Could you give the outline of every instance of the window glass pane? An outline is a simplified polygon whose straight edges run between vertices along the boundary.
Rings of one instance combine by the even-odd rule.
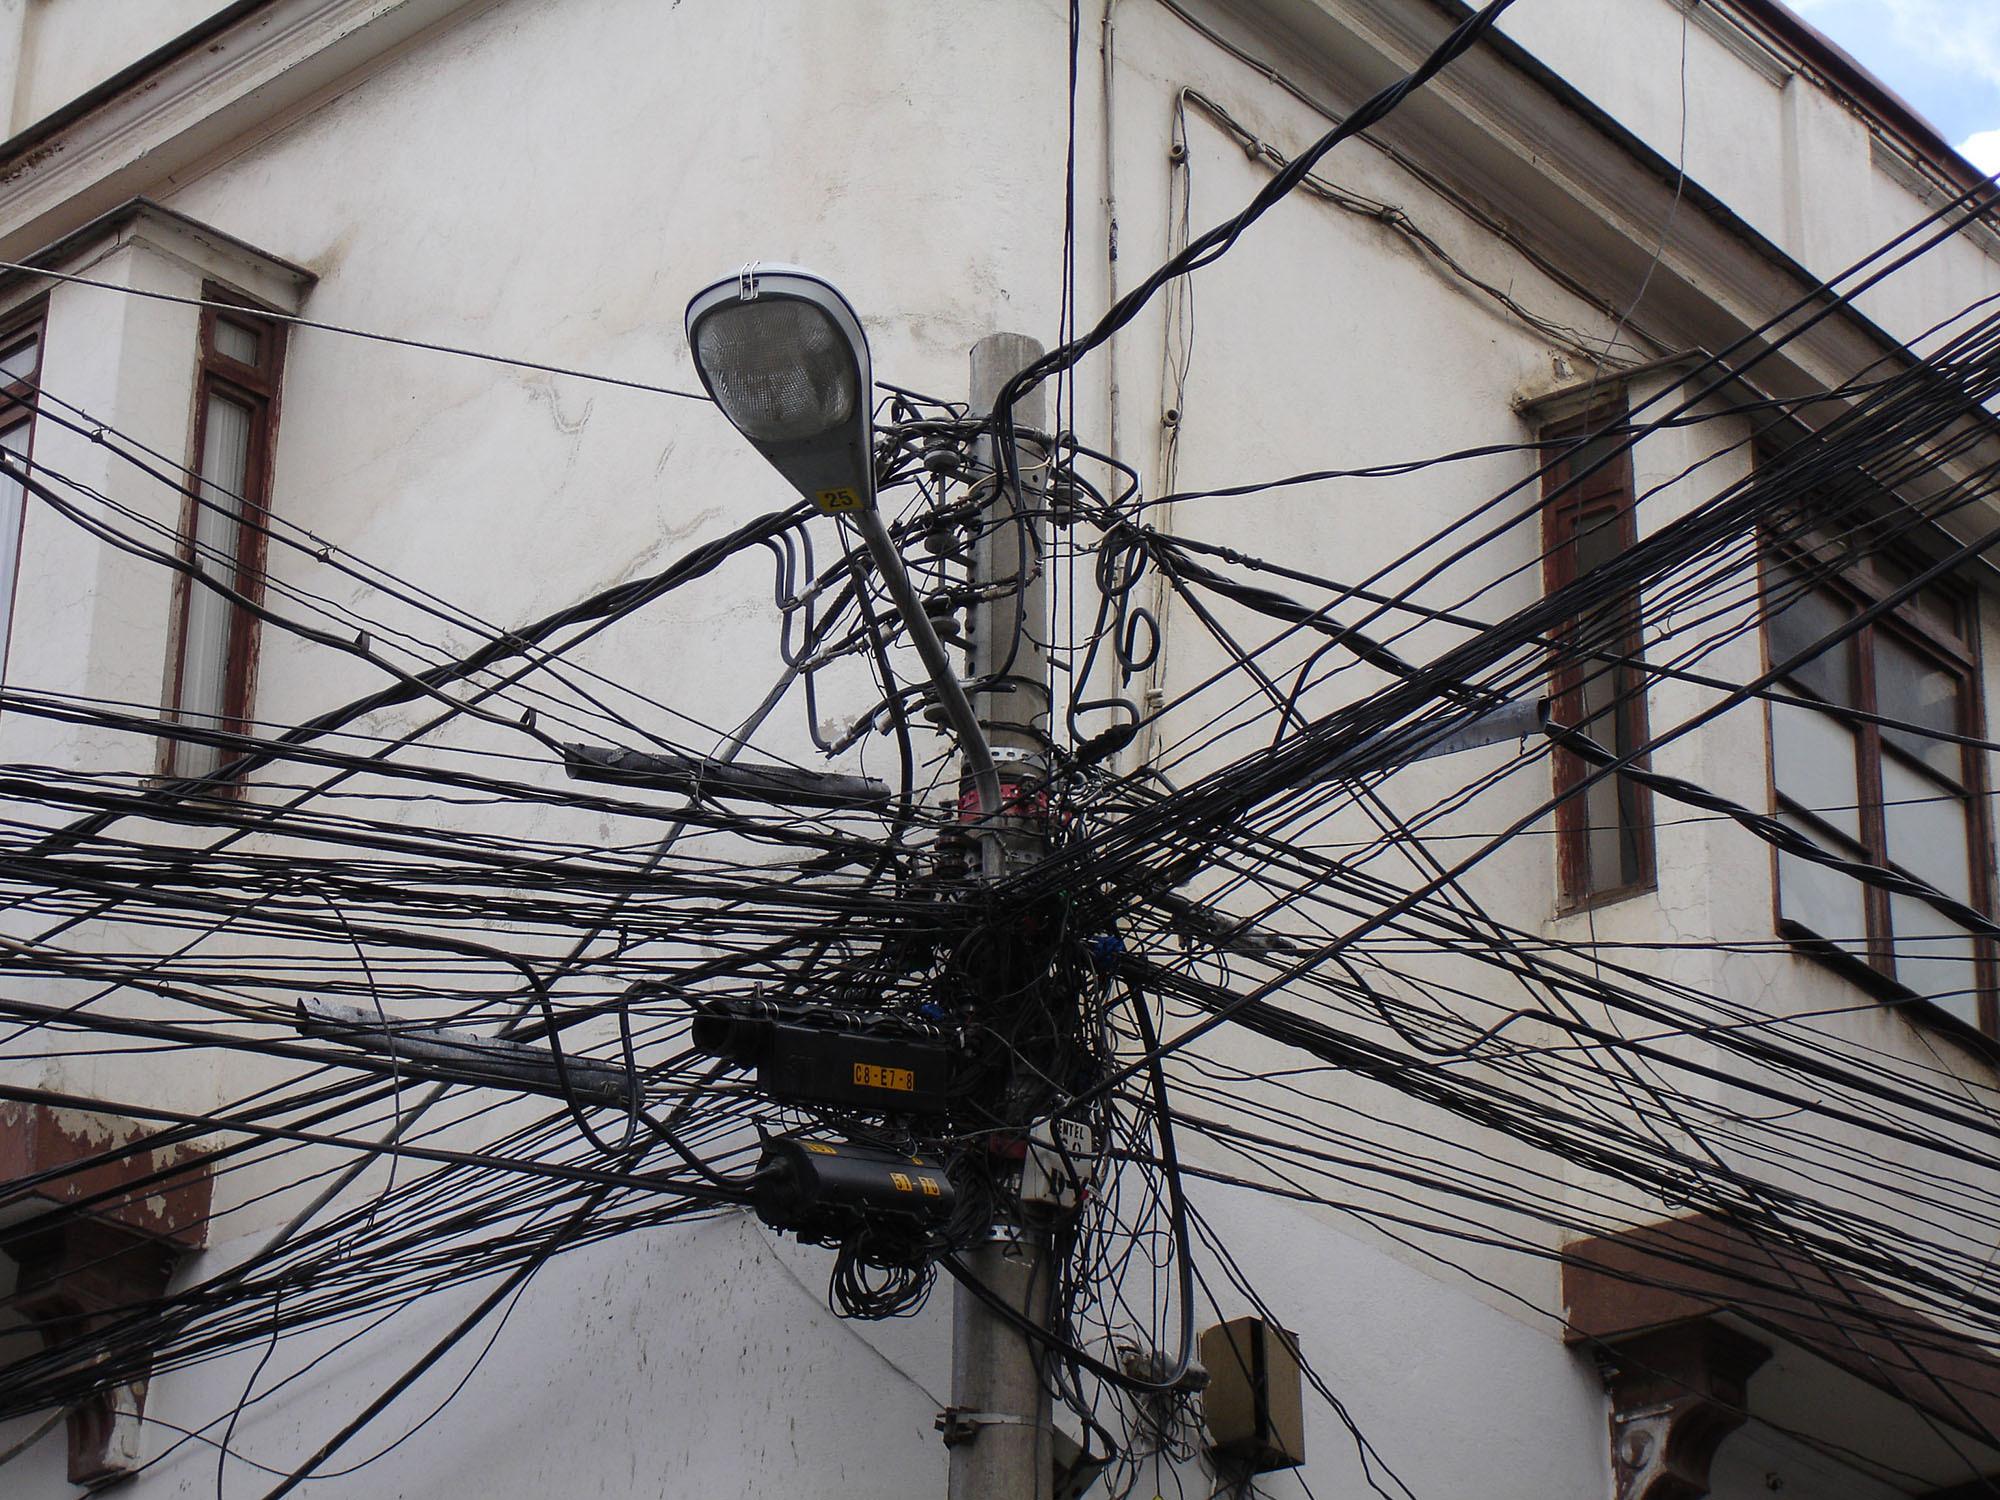
[[[1581,897],[1636,885],[1643,879],[1638,788],[1621,776],[1594,782],[1582,795],[1583,832]],[[1586,656],[1578,663],[1577,706],[1580,729],[1620,757],[1633,752],[1634,711],[1628,701],[1638,688],[1638,674],[1627,666]],[[1576,574],[1580,577],[1616,559],[1622,551],[1625,526],[1623,509],[1599,506],[1579,514],[1571,544]],[[1633,614],[1630,596],[1617,598],[1581,616],[1570,638],[1578,652],[1622,653],[1632,648]]]
[[[1616,558],[1622,550],[1623,530],[1620,511],[1613,509],[1594,509],[1578,515],[1573,545],[1575,554],[1576,572],[1580,576]]]
[[[1607,423],[1616,423],[1616,429],[1581,438],[1573,436],[1564,440],[1566,446],[1561,450],[1570,477],[1581,476],[1612,459],[1630,441],[1630,435],[1621,430],[1625,423],[1622,417],[1614,418],[1607,415],[1603,420]]]
[[[1579,897],[1636,885],[1643,879],[1639,788],[1622,775],[1592,781],[1580,794],[1582,831],[1580,885],[1571,895]],[[1634,741],[1635,714],[1629,698],[1636,688],[1637,676],[1631,670],[1595,662],[1585,662],[1576,690],[1581,731],[1622,759],[1639,748]],[[1614,630],[1603,643],[1611,650],[1626,644]],[[1596,769],[1585,764],[1581,769],[1587,775]]]
[[[1619,812],[1617,855],[1617,877],[1620,885],[1633,885],[1641,880],[1643,873],[1641,853],[1641,790],[1637,784],[1624,777],[1615,778]],[[1629,745],[1620,754],[1629,753]]]
[[[1893,752],[1882,754],[1884,815],[1889,859],[1960,901],[1971,902],[1972,894],[1970,876],[1969,805],[1938,782],[1905,765]]]
[[[1635,885],[1642,879],[1639,788],[1622,775],[1593,781],[1581,795],[1585,823],[1583,884],[1580,893],[1585,895]],[[1633,753],[1630,713],[1619,709],[1616,696],[1629,685],[1630,674],[1600,669],[1583,683],[1584,732],[1620,757]]]
[[[31,336],[0,350],[0,376],[9,382],[33,379],[36,372],[39,348],[38,338]]]
[[[1779,856],[1779,901],[1782,917],[1865,961],[1867,950],[1864,886],[1847,875],[1781,850]],[[1828,843],[1796,818],[1781,813],[1778,820],[1819,844],[1847,857],[1855,852]]]
[[[1930,587],[1920,589],[1897,606],[1899,610],[1914,611],[1951,634],[1963,637],[1965,624],[1960,598],[1946,588]],[[1890,554],[1878,552],[1871,557],[1868,564],[1879,583],[1892,590],[1901,588],[1912,580],[1925,564],[1913,564]]]
[[[1898,981],[1968,1024],[1978,1025],[1977,976],[1974,936],[1920,900],[1897,895],[1891,899],[1891,920],[1894,931],[1896,974]]]
[[[11,630],[11,614],[19,563],[19,551],[25,495],[22,485],[0,473],[0,680],[4,680],[8,641]],[[28,423],[22,421],[0,435],[0,447],[18,457],[25,458],[30,430]]]
[[[1945,631],[1962,639],[1970,635],[1965,598],[1940,589],[1922,589],[1914,596],[1911,602],[1916,610]]]
[[[218,353],[244,364],[254,366],[258,363],[261,338],[257,329],[218,317],[214,327],[214,342]]]
[[[1770,612],[1767,623],[1770,655],[1774,666],[1784,663],[1800,652],[1813,652],[1809,660],[1789,670],[1789,674],[1816,695],[1836,704],[1852,706],[1854,700],[1853,643],[1852,637],[1831,648],[1821,644],[1828,635],[1846,623],[1850,613],[1843,603],[1820,590],[1803,588],[1800,572],[1787,564],[1774,565],[1768,580]]]
[[[1831,716],[1800,704],[1775,700],[1770,704],[1773,766],[1777,790],[1789,800],[1814,813],[1853,841],[1861,840],[1857,770],[1857,748],[1855,734]]]
[[[1898,589],[1909,582],[1915,575],[1905,563],[1892,555],[1878,552],[1867,559],[1867,564],[1882,583],[1893,589]]]
[[[224,396],[210,395],[206,409],[199,495],[194,531],[194,565],[203,575],[234,587],[241,539],[242,491],[246,483],[254,412],[249,406]],[[179,685],[178,718],[183,724],[223,728],[227,709],[229,650],[235,605],[211,589],[190,580]],[[178,746],[173,761],[178,775],[206,775],[221,763],[222,753],[215,747],[184,743]]]
[[[1957,733],[1960,727],[1961,681],[1956,673],[1942,668],[1884,632],[1877,632],[1875,644],[1876,695],[1880,714],[1928,729]],[[1963,750],[1955,743],[1929,738],[1920,733],[1883,728],[1883,739],[1927,763],[1932,769],[1955,780],[1963,780]]]
[[[1594,782],[1581,795],[1586,825],[1584,843],[1585,867],[1580,895],[1586,896],[1638,884],[1643,875],[1638,830],[1637,788],[1621,775]]]
[[[241,514],[236,508],[247,478],[250,441],[255,412],[246,404],[225,395],[215,394],[210,396],[207,408],[201,469],[204,498],[217,498],[227,502],[231,515]],[[220,491],[211,497],[208,491]]]

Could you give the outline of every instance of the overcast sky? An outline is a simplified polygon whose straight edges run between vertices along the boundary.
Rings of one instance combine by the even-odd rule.
[[[2000,172],[2000,0],[1785,0],[1793,8],[1853,56],[1927,118],[1985,172]]]

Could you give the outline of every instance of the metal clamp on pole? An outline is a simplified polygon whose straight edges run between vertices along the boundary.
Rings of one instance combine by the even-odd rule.
[[[975,1440],[979,1435],[980,1429],[987,1426],[1013,1426],[1037,1428],[1049,1425],[1032,1417],[1014,1414],[972,1411],[962,1407],[948,1406],[938,1413],[933,1424],[947,1448],[957,1447]]]

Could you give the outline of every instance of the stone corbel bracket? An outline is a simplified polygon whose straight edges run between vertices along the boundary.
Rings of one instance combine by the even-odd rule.
[[[1616,1500],[1700,1500],[1709,1494],[1709,1468],[1720,1443],[1746,1421],[1749,1377],[1771,1356],[1768,1347],[1717,1322],[1698,1320],[1639,1334],[1599,1351],[1611,1403],[1610,1436]]]
[[[158,1128],[116,1115],[11,1103],[0,1106],[0,1251],[19,1266],[12,1307],[35,1325],[51,1351],[80,1343],[131,1306],[162,1297],[182,1259],[206,1243],[213,1183],[204,1152],[192,1142],[157,1144]],[[67,1412],[69,1481],[95,1490],[128,1477],[141,1463],[140,1436],[148,1376],[126,1369]]]

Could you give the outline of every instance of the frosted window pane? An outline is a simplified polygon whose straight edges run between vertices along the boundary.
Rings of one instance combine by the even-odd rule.
[[[1851,636],[1831,648],[1823,645],[1825,637],[1846,625],[1850,613],[1842,603],[1827,594],[1804,588],[1797,570],[1780,564],[1772,569],[1768,587],[1775,607],[1767,619],[1770,654],[1774,665],[1786,662],[1800,652],[1812,653],[1807,661],[1789,669],[1789,674],[1818,696],[1839,705],[1853,704],[1853,640]]]
[[[1585,438],[1565,440],[1572,444],[1564,449],[1563,460],[1570,476],[1590,474],[1593,480],[1601,477],[1601,473],[1591,474],[1607,461],[1616,462],[1615,456],[1628,440],[1628,434],[1614,432],[1595,433]]]
[[[1624,550],[1623,541],[1622,511],[1617,509],[1586,511],[1578,516],[1574,543],[1577,575],[1581,577],[1616,560]],[[1613,605],[1609,611],[1598,611],[1600,617],[1606,613],[1618,613],[1618,606]]]
[[[1866,957],[1866,918],[1862,884],[1845,874],[1781,850],[1779,857],[1779,898],[1782,917],[1861,959]],[[1781,814],[1779,820],[1817,843],[1821,842],[1799,820]],[[1852,851],[1836,848],[1835,852],[1845,855]]]
[[[1793,802],[1817,815],[1856,842],[1861,838],[1855,738],[1851,732],[1827,714],[1791,702],[1774,700],[1770,707],[1774,774],[1778,790]]]
[[[1621,775],[1597,781],[1582,794],[1585,827],[1582,895],[1636,885],[1643,875],[1640,810],[1637,787]],[[1578,686],[1581,730],[1622,758],[1635,750],[1632,710],[1620,701],[1634,689],[1634,673],[1611,663],[1587,659]],[[1621,509],[1589,509],[1577,517],[1573,559],[1580,578],[1616,560],[1623,550],[1624,516]],[[1623,651],[1629,643],[1634,621],[1633,601],[1622,595],[1579,617],[1575,639],[1584,650]]]
[[[1643,873],[1637,788],[1623,775],[1596,780],[1582,794],[1586,824],[1585,851],[1588,865],[1583,890],[1591,893],[1637,884]],[[1618,700],[1627,675],[1592,664],[1581,687],[1584,732],[1621,757],[1633,752],[1630,711],[1622,711]]]
[[[0,375],[8,382],[29,380],[34,376],[37,364],[39,344],[38,339],[31,337],[0,351]]]
[[[241,403],[219,395],[211,396],[207,405],[195,531],[194,564],[202,574],[232,588],[235,584],[241,533],[242,503],[240,497],[247,478],[253,411]],[[209,588],[191,580],[182,653],[178,719],[186,725],[222,728],[227,702],[229,645],[235,605]],[[185,743],[178,746],[174,764],[181,775],[205,775],[221,764],[222,752],[214,747]]]
[[[1891,898],[1891,920],[1894,931],[1897,980],[1968,1024],[1978,1023],[1977,974],[1974,937],[1923,902],[1898,895]]]
[[[1876,666],[1878,708],[1882,715],[1933,730],[1957,732],[1960,725],[1960,680],[1883,633],[1877,637]],[[1963,780],[1963,752],[1957,744],[1914,733],[1884,727],[1883,740],[1926,762],[1931,768],[1956,780]]]
[[[1906,766],[1891,753],[1881,756],[1888,858],[1960,901],[1971,901],[1968,813],[1966,804],[1936,781]]]
[[[0,680],[4,680],[12,609],[19,563],[19,549],[25,494],[21,485],[12,478],[0,474]],[[0,447],[18,457],[25,458],[30,428],[25,422],[0,435]]]
[[[215,325],[214,339],[216,348],[220,354],[244,364],[255,366],[259,359],[260,334],[255,329],[219,318]]]

